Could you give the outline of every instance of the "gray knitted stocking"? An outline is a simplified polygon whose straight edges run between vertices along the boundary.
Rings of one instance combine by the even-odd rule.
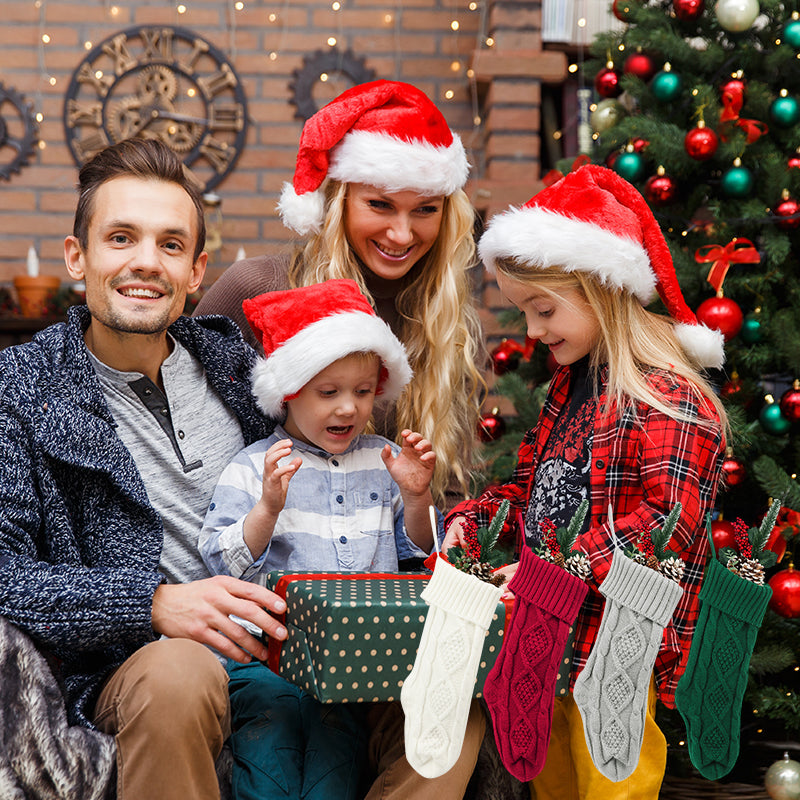
[[[575,683],[574,698],[582,717],[587,745],[596,768],[605,776],[615,782],[628,778],[637,766],[642,743],[650,678],[663,633],[682,595],[682,589],[677,583],[653,569],[635,562],[616,549],[611,567],[599,590],[607,599],[595,643],[584,668]]]

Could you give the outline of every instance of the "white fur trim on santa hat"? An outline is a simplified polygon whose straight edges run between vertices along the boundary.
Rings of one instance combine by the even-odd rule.
[[[328,176],[342,182],[361,183],[379,187],[389,192],[411,190],[424,195],[450,195],[465,184],[470,169],[460,138],[454,133],[452,143],[448,146],[438,147],[422,140],[404,140],[382,132],[355,130],[348,133],[339,144],[332,150]]]
[[[675,333],[681,344],[687,352],[701,367],[719,369],[723,366],[725,360],[724,345],[724,336],[720,331],[711,329],[699,323],[695,324],[679,323],[674,326]]]
[[[324,199],[323,192],[319,190],[301,195],[297,195],[291,182],[284,182],[280,200],[277,207],[284,225],[294,230],[302,236],[319,232],[324,218]]]
[[[394,401],[413,376],[404,348],[385,322],[378,317],[359,312],[345,312],[324,317],[308,325],[285,342],[266,358],[258,359],[252,371],[252,392],[264,413],[273,418],[281,418],[284,398],[297,393],[316,375],[338,359],[357,352],[376,352],[388,374],[381,386],[382,391],[378,401]]]
[[[495,273],[497,258],[512,257],[537,265],[541,268],[559,267],[567,271],[580,271],[595,274],[603,284],[625,289],[635,295],[646,306],[655,296],[656,282],[648,254],[640,242],[622,237],[591,223],[533,206],[513,208],[494,217],[479,241],[478,253],[490,273]]]

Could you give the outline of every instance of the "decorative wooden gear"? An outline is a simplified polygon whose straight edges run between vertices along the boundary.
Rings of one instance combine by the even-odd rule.
[[[35,145],[38,140],[38,128],[31,104],[18,92],[0,82],[0,177],[9,181],[12,173],[18,173],[34,153]]]
[[[323,84],[322,76],[343,75],[351,85],[342,88],[332,94],[331,99],[345,89],[375,79],[375,72],[366,67],[364,60],[357,57],[349,49],[343,53],[336,48],[326,50],[318,50],[313,54],[304,58],[302,67],[293,71],[294,79],[289,88],[293,91],[292,103],[296,106],[295,118],[306,120],[320,109],[314,97],[314,86]]]

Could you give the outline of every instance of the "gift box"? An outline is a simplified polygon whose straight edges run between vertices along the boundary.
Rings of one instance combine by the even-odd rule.
[[[328,573],[322,574],[271,572],[268,586],[287,601],[287,611],[282,621],[289,632],[286,641],[269,640],[268,667],[323,702],[379,702],[399,699],[401,686],[413,667],[428,608],[421,594],[431,576],[427,573],[374,574],[348,573]],[[479,697],[485,679],[501,648],[504,630],[511,613],[512,600],[499,603],[486,637],[475,685],[475,696]]]

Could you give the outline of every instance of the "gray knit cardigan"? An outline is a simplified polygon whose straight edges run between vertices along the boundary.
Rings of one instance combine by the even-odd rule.
[[[0,350],[0,614],[29,634],[59,662],[70,723],[92,727],[89,718],[101,683],[108,673],[155,636],[151,627],[151,599],[162,578],[157,569],[162,545],[162,526],[131,456],[115,432],[115,426],[84,344],[83,334],[90,320],[86,307],[70,308],[68,319],[37,334],[32,342]],[[224,317],[179,318],[169,332],[200,360],[214,389],[240,421],[246,445],[269,434],[274,424],[259,413],[250,392],[249,374],[256,356],[232,322]]]

